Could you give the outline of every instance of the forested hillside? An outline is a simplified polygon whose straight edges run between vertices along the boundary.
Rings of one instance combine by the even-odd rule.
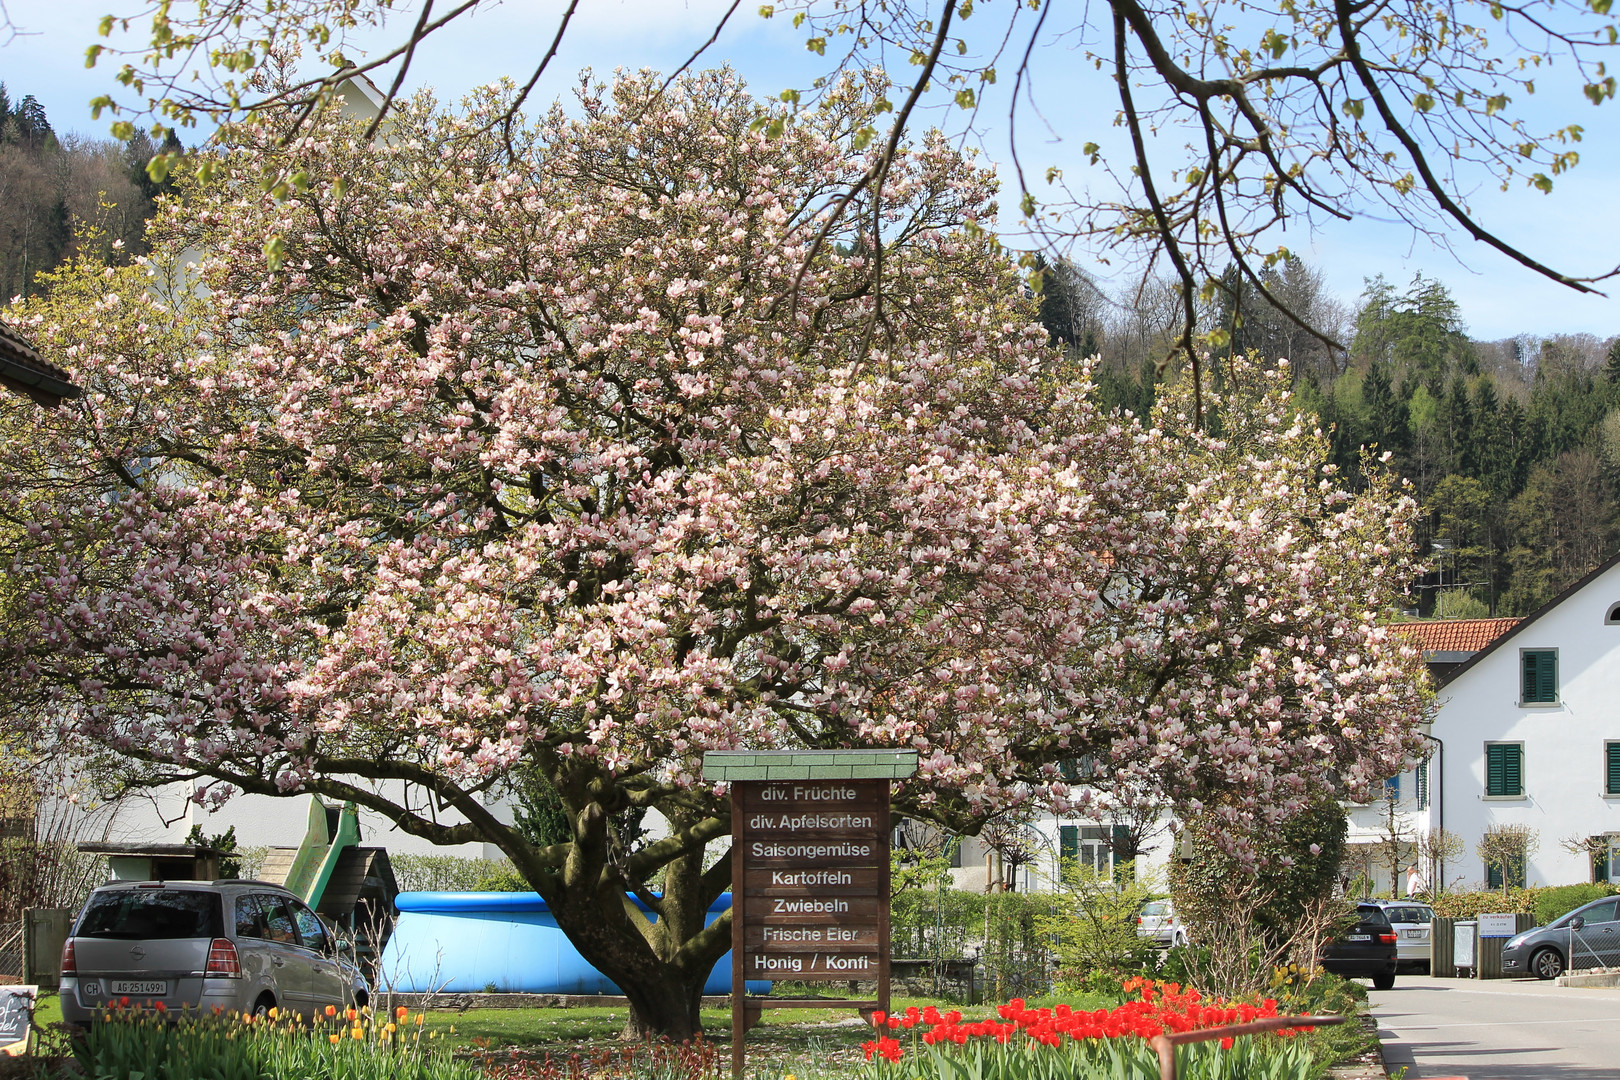
[[[1311,335],[1254,292],[1229,279],[1209,304],[1203,321],[1221,343],[1217,356],[1235,349],[1292,359],[1299,398],[1330,427],[1338,465],[1358,477],[1363,444],[1391,452],[1393,466],[1411,480],[1428,514],[1426,534],[1438,567],[1416,593],[1420,614],[1450,617],[1528,614],[1620,548],[1620,337],[1604,340],[1585,334],[1484,342],[1469,339],[1457,306],[1442,283],[1419,276],[1403,289],[1378,276],[1351,307],[1325,294],[1319,274],[1295,260],[1268,274],[1267,291],[1346,348],[1336,348]],[[1167,364],[1175,300],[1168,284],[1150,279],[1113,297],[1071,264],[1045,268],[1042,319],[1055,339],[1076,352],[1103,356],[1099,384],[1107,403],[1141,412],[1151,404],[1155,384],[1178,373]]]
[[[31,94],[14,101],[7,87],[0,81],[0,301],[37,290],[36,275],[57,265],[80,243],[96,243],[115,261],[143,251],[143,227],[162,188],[149,179],[144,167],[155,149],[144,133],[128,144],[69,135],[56,135],[42,106]]]

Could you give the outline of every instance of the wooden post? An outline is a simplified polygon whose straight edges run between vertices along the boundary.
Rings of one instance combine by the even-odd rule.
[[[891,839],[891,814],[890,799],[893,793],[891,784],[884,784],[886,796],[881,802],[878,814],[878,832],[883,840],[883,856],[880,877],[880,896],[882,900],[879,929],[879,962],[877,996],[879,1010],[886,1014],[890,1012],[890,949],[891,915],[889,902],[891,886],[891,861],[889,857],[889,850]]]
[[[737,792],[737,786],[733,783],[731,803],[731,849],[732,905],[731,909],[732,963],[732,1039],[731,1048],[732,1080],[743,1080],[745,1057],[744,1037],[748,1027],[744,962],[745,893],[744,858],[741,846],[744,835],[742,801]]]

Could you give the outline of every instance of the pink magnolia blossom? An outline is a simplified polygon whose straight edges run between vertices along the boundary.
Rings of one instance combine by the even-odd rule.
[[[1378,625],[1410,574],[1412,503],[1384,478],[1351,492],[1334,477],[1322,433],[1291,404],[1286,373],[1233,364],[1216,434],[1195,430],[1177,393],[1147,418],[1098,412],[1086,368],[1048,349],[1012,263],[978,224],[993,222],[995,179],[935,134],[903,150],[875,207],[869,192],[813,251],[829,198],[879,150],[849,145],[878,88],[848,83],[772,136],[771,117],[725,72],[673,84],[643,74],[581,91],[579,108],[501,138],[496,90],[457,113],[414,102],[375,145],[334,119],[289,150],[252,126],[153,226],[153,254],[133,267],[74,266],[9,315],[91,390],[2,451],[0,511],[28,525],[7,551],[18,604],[4,631],[6,694],[48,709],[72,744],[116,749],[162,776],[203,775],[228,789],[357,797],[439,842],[492,838],[543,889],[564,866],[479,810],[516,766],[549,775],[571,811],[658,805],[677,824],[720,812],[723,795],[698,780],[704,750],[805,745],[915,747],[922,767],[897,795],[908,810],[969,827],[1008,804],[1083,806],[1112,787],[1251,823],[1287,814],[1325,784],[1359,794],[1413,751],[1423,703],[1418,652]],[[634,872],[690,855],[717,834],[694,827]],[[1065,785],[1055,766],[1083,755],[1102,764],[1096,788]],[[298,189],[282,202],[264,193],[261,177],[297,174]],[[446,826],[424,798],[471,819]],[[387,802],[383,782],[419,793]]]

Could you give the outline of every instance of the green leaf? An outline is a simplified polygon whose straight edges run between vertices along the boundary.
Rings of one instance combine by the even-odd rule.
[[[870,144],[876,134],[875,128],[869,125],[861,128],[856,131],[852,140],[853,150],[862,151]]]
[[[1545,193],[1550,193],[1554,185],[1552,179],[1543,173],[1536,173],[1530,178],[1530,185]]]
[[[1342,109],[1346,114],[1359,121],[1363,118],[1365,106],[1363,99],[1356,99],[1352,98],[1345,101],[1342,106]]]
[[[104,46],[97,44],[91,44],[86,50],[85,68],[94,68],[101,52],[104,51]]]
[[[965,88],[955,93],[955,101],[958,106],[965,109],[970,109],[974,107],[976,100],[974,92],[971,88]]]
[[[1100,159],[1100,149],[1099,145],[1093,142],[1086,142],[1082,148],[1082,152],[1088,159],[1090,164],[1096,165]]]
[[[280,235],[273,235],[266,239],[263,245],[263,250],[269,269],[273,272],[279,269],[285,257],[285,241]]]
[[[826,49],[826,41],[825,37],[815,37],[807,40],[806,44],[806,48],[810,51],[814,52],[818,55],[824,56]]]
[[[1035,216],[1037,204],[1033,195],[1029,193],[1025,193],[1022,198],[1020,204],[1021,211],[1025,217],[1031,217]]]
[[[758,12],[761,17],[769,19],[775,15],[775,6],[767,4],[759,7]]]
[[[115,22],[113,15],[106,15],[101,20],[98,26],[98,32],[100,36],[105,37],[110,36]]]
[[[1425,93],[1420,93],[1415,96],[1413,100],[1414,107],[1419,111],[1426,113],[1432,110],[1435,105],[1435,100],[1432,95]]]

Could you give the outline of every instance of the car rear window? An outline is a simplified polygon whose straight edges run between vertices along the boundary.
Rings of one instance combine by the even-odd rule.
[[[1167,906],[1165,902],[1151,902],[1144,904],[1140,913],[1145,916],[1159,916],[1165,914]]]
[[[1420,906],[1404,906],[1402,907],[1387,907],[1383,909],[1388,920],[1392,923],[1427,924],[1432,921],[1432,909]]]
[[[1358,907],[1358,917],[1363,923],[1388,924],[1390,920],[1386,916],[1384,910],[1377,906],[1367,905]]]
[[[76,937],[140,940],[207,938],[222,936],[221,901],[217,894],[195,890],[163,889],[99,892],[92,896],[75,933]]]

